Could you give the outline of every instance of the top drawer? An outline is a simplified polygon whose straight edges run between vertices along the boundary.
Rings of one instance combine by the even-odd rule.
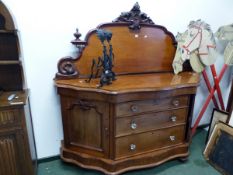
[[[188,106],[188,102],[189,98],[188,96],[180,96],[178,97],[168,98],[151,100],[135,101],[125,103],[121,103],[116,106],[116,116],[118,117],[123,116],[127,116],[134,115],[146,112],[155,111],[159,111],[176,108],[184,107]]]

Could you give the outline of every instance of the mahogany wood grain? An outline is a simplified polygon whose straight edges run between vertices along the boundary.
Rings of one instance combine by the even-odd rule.
[[[0,96],[0,107],[7,107],[11,109],[15,109],[16,106],[21,107],[22,105],[26,105],[27,101],[27,100],[29,97],[29,91],[27,88],[26,90],[20,91],[9,91],[3,92]],[[14,98],[11,102],[22,102],[18,104],[17,103],[15,104],[10,104],[10,101],[8,101],[8,97],[12,94],[16,94],[16,97],[18,98]]]
[[[102,93],[91,91],[79,91],[74,89],[59,87],[57,91],[61,96],[71,96],[79,99],[94,100],[101,101],[105,101],[111,103],[119,103],[131,101],[146,100],[151,100],[155,99],[166,98],[185,95],[195,94],[196,92],[196,87],[194,86],[195,87],[182,88],[163,90],[165,91],[154,91],[136,92],[117,94],[110,94]]]
[[[24,89],[24,81],[22,61],[20,59],[20,47],[18,39],[18,34],[14,24],[13,19],[9,11],[3,3],[4,2],[0,1],[0,175],[35,175],[37,170],[36,166],[37,159],[36,150],[33,132],[33,128],[31,119],[31,115],[29,103],[29,91],[26,89]],[[8,100],[8,97],[12,94],[16,94],[15,98]]]
[[[138,115],[126,117],[116,119],[115,128],[116,132],[115,136],[118,137],[144,132],[157,129],[165,128],[178,125],[185,124],[188,112],[188,108],[180,108],[182,109],[171,110],[161,111],[163,112],[150,113]]]
[[[156,99],[156,98],[152,100],[134,101],[133,102],[121,103],[116,106],[116,116],[118,117],[136,115],[142,113],[149,112],[154,111],[152,112],[167,110],[175,108],[186,107],[188,106],[188,96],[177,96],[179,97],[168,98]]]
[[[80,34],[78,29],[75,34],[76,39],[71,42],[79,48],[78,54],[76,58],[68,57],[63,57],[58,63],[58,72],[54,80],[57,91],[61,98],[61,106],[64,136],[64,141],[62,141],[61,154],[62,160],[72,163],[85,168],[95,169],[111,175],[119,174],[126,171],[155,166],[175,158],[185,158],[189,155],[188,148],[191,140],[190,135],[190,131],[192,116],[193,103],[199,81],[199,75],[190,71],[181,73],[178,75],[173,75],[172,64],[176,48],[176,42],[172,33],[166,30],[164,26],[155,25],[149,17],[140,12],[139,5],[136,3],[133,9],[129,12],[124,13],[112,23],[106,23],[89,32],[84,41],[80,40]],[[115,56],[113,70],[117,74],[116,79],[112,84],[99,88],[100,78],[93,78],[89,84],[86,80],[90,73],[91,69],[92,60],[102,56],[102,49],[101,42],[97,39],[96,32],[97,29],[105,29],[113,32],[112,41],[113,51]]]
[[[61,100],[62,104],[64,107],[62,111],[62,116],[68,116],[63,118],[63,122],[65,139],[65,145],[71,149],[77,149],[82,150],[87,153],[99,156],[104,156],[108,155],[109,139],[109,108],[107,103],[96,101],[90,101],[82,99],[78,99],[69,97],[62,97]]]
[[[22,120],[21,117],[22,110],[20,109],[15,108],[11,109],[7,108],[9,109],[1,110],[0,115],[0,127],[3,126],[1,127],[6,127],[7,125],[7,127],[16,125],[20,124],[21,120]]]
[[[97,88],[97,87],[99,83],[99,79],[95,79],[88,83],[83,79],[58,80],[55,81],[57,87],[60,87],[72,89],[86,91],[91,91],[104,93],[109,94],[115,94],[138,92],[155,91],[164,90],[168,90],[186,87],[194,87],[198,85],[199,83],[199,75],[196,73],[186,72],[182,73],[178,75],[174,75],[173,73],[161,73],[147,74],[129,75],[121,76],[117,76],[117,80],[112,83],[111,85],[102,87],[103,88]]]
[[[177,158],[183,157],[187,157],[189,154],[188,148],[188,144],[187,143],[183,144],[177,145],[173,147],[169,147],[155,151],[150,152],[130,157],[126,159],[113,160],[109,159],[100,158],[96,159],[96,157],[81,152],[73,151],[69,149],[65,148],[62,144],[61,153],[61,158],[66,162],[78,165],[79,166],[85,168],[97,170],[106,173],[104,174],[115,175],[122,174],[123,172],[145,168],[147,168],[157,166],[167,161]]]
[[[36,152],[32,128],[31,123],[30,113],[27,112],[28,105],[28,90],[23,91],[11,91],[5,92],[0,95],[0,152],[5,153],[0,155],[0,175],[6,175],[1,173],[1,171],[6,173],[8,175],[20,175],[25,174],[32,175],[36,174]],[[7,99],[9,95],[14,93],[18,98],[11,100],[16,104],[11,104]]]
[[[18,130],[17,130],[14,132],[9,131],[7,132],[1,132],[1,129],[0,131],[0,156],[1,154],[0,163],[0,175],[19,175],[27,173],[21,166],[24,166],[25,157],[24,154],[20,153],[24,150],[24,144],[22,144],[23,136],[22,131]]]
[[[113,35],[112,40],[113,49],[114,55],[114,71],[118,74],[140,73],[151,72],[161,72],[172,71],[172,63],[175,52],[175,47],[172,38],[168,35],[160,28],[148,26],[143,27],[140,31],[132,31],[129,29],[127,24],[124,26],[104,26],[100,28],[102,28],[111,31]],[[75,64],[81,76],[90,74],[92,59],[102,55],[102,46],[95,33],[94,32],[89,35],[87,40],[88,44],[84,50],[81,57],[79,59]]]
[[[151,131],[122,137],[117,138],[116,141],[116,145],[115,147],[116,151],[115,153],[116,159],[130,156],[139,154],[140,153],[144,153],[153,150],[160,149],[164,147],[171,146],[182,143],[184,141],[184,137],[185,125],[180,125],[182,126],[178,126],[164,129]]]

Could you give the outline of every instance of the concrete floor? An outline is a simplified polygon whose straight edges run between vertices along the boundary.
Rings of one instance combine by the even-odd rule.
[[[126,175],[220,175],[220,173],[218,172],[204,160],[203,155],[203,151],[205,146],[206,132],[206,131],[202,129],[198,129],[192,141],[189,160],[185,163],[182,163],[176,160],[171,161],[163,164],[157,167],[146,169],[139,170],[135,171],[131,171],[123,174]],[[89,170],[84,169],[70,164],[64,163],[59,159],[47,162],[39,163],[38,168],[38,175],[101,175],[102,173],[97,171]]]

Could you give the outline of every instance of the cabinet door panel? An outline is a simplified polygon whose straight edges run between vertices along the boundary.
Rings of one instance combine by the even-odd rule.
[[[101,113],[98,113],[95,109],[83,110],[79,108],[81,107],[75,107],[71,112],[71,119],[70,117],[71,122],[70,129],[71,135],[70,140],[71,144],[76,144],[92,148],[93,149],[100,149],[101,147],[101,131],[102,125],[101,120],[102,122],[102,117]]]
[[[72,98],[62,98],[63,110],[63,121],[65,138],[65,142],[66,146],[71,147],[74,149],[79,148],[79,150],[83,152],[96,154],[101,155],[107,155],[108,149],[109,135],[108,131],[109,123],[109,108],[108,103],[93,101],[79,100]]]
[[[9,132],[1,133],[0,131],[0,153],[1,157],[0,162],[0,175],[22,175],[26,173],[27,173],[25,169],[27,169],[24,164],[25,162],[25,158],[23,154],[24,150],[23,138],[22,131],[17,131],[13,132]]]

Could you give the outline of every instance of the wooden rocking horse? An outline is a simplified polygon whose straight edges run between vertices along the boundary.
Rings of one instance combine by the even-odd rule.
[[[216,99],[214,95],[215,90],[217,90],[218,97],[222,110],[225,110],[224,104],[221,91],[219,84],[227,67],[227,65],[232,64],[233,56],[233,46],[232,42],[229,42],[225,50],[224,55],[224,60],[225,64],[222,69],[218,78],[214,64],[216,60],[216,45],[213,33],[210,28],[210,26],[203,21],[198,20],[196,21],[191,21],[189,25],[187,30],[182,34],[178,34],[177,39],[178,42],[176,54],[173,63],[173,67],[176,74],[182,71],[182,65],[185,60],[190,60],[190,63],[194,71],[198,72],[202,72],[205,81],[208,89],[210,93],[206,100],[202,109],[199,114],[195,123],[192,130],[192,134],[194,134],[197,127],[212,97],[212,99],[216,108],[219,108]],[[231,24],[231,28],[228,26],[224,27],[227,29],[221,28],[219,29],[216,36],[220,38],[225,38],[227,33],[227,38],[233,39],[233,27]],[[212,88],[209,80],[205,70],[205,66],[210,66],[214,80],[215,86]],[[232,36],[230,33],[232,30]]]

